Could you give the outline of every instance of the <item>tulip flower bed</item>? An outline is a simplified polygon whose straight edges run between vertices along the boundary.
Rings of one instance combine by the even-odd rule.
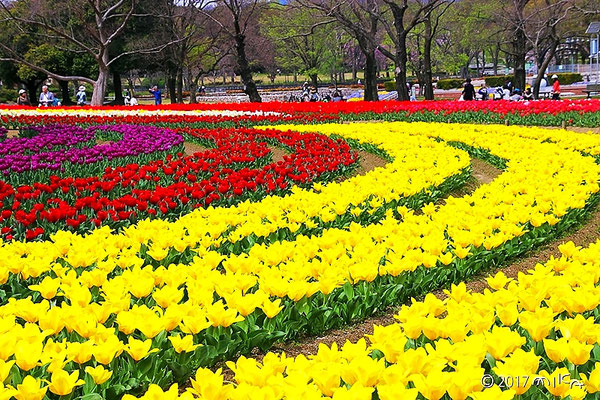
[[[191,139],[216,148],[207,150],[193,156],[183,157],[181,153],[145,163],[127,163],[121,166],[109,167],[104,163],[84,165],[80,174],[92,175],[100,169],[99,176],[74,178],[69,174],[62,178],[55,175],[46,180],[39,178],[26,185],[11,184],[25,179],[12,171],[6,182],[0,183],[0,197],[2,204],[0,223],[4,237],[8,239],[23,238],[31,239],[63,229],[83,231],[106,224],[114,228],[127,226],[137,219],[152,218],[173,219],[198,207],[235,204],[247,200],[257,200],[269,195],[281,195],[287,193],[292,185],[306,186],[313,182],[328,181],[351,172],[356,165],[357,156],[345,142],[316,134],[284,134],[278,131],[266,131],[222,129],[196,130],[178,128],[175,132],[151,127],[140,127],[144,132],[149,130],[164,131],[166,138],[138,147],[147,153],[163,149],[166,139],[182,143],[184,134]],[[86,162],[94,163],[99,157],[90,155],[96,147],[101,157],[103,152],[111,157],[122,154],[126,155],[136,151],[136,145],[123,140],[123,144],[98,145],[89,150],[85,148],[50,152],[54,160],[69,159],[73,166],[82,159],[81,152],[87,152]],[[266,142],[283,146],[292,152],[282,160],[277,162],[270,162],[271,153]],[[86,129],[74,128],[84,139],[73,135],[68,137],[74,142],[86,140],[98,128],[94,126]],[[31,140],[17,138],[5,140],[6,148],[0,146],[0,150],[15,148]],[[44,152],[20,157],[24,159],[35,157],[37,161],[48,153]],[[23,168],[8,157],[7,168]],[[113,132],[124,129],[127,133],[131,128],[116,125],[111,128]],[[35,168],[48,175],[43,163],[39,162]],[[50,146],[46,140],[34,144],[39,148]],[[125,145],[129,145],[122,152],[114,151]],[[65,127],[55,127],[59,132],[66,132]],[[41,138],[54,135],[47,134],[34,137]],[[138,132],[137,141],[144,137]]]
[[[232,382],[225,381],[222,370],[198,369],[185,392],[180,394],[176,384],[164,391],[158,385],[152,385],[146,394],[136,398],[201,399],[293,398],[374,399],[389,400],[404,399],[505,400],[514,399],[594,399],[600,392],[600,354],[598,317],[600,313],[599,278],[600,240],[584,250],[569,242],[560,246],[561,258],[551,259],[525,274],[520,274],[518,280],[509,279],[501,272],[487,278],[491,290],[480,293],[468,292],[464,283],[453,286],[443,301],[429,293],[424,299],[402,307],[396,318],[399,322],[386,326],[374,326],[374,333],[354,343],[347,342],[341,347],[320,345],[318,353],[308,357],[302,355],[292,358],[282,354],[269,353],[260,361],[243,357],[226,365],[233,373]],[[127,396],[123,400],[131,400],[137,397]]]
[[[400,324],[377,329],[368,348],[364,342],[339,349],[325,348],[313,359],[268,355],[260,368],[254,360],[243,358],[228,365],[235,375],[235,384],[225,384],[219,372],[203,369],[259,348],[265,351],[276,341],[317,334],[364,318],[394,304],[399,304],[503,264],[579,224],[600,199],[599,139],[595,135],[500,126],[393,122],[308,125],[244,128],[253,117],[262,125],[279,111],[265,109],[261,115],[235,113],[209,121],[213,116],[190,112],[184,124],[166,111],[151,121],[170,135],[203,144],[207,149],[191,156],[175,154],[134,164],[106,167],[96,177],[81,171],[78,178],[58,175],[23,185],[3,182],[3,223],[6,241],[0,249],[0,396],[37,399],[48,398],[120,399],[124,394],[153,398],[224,399],[304,397],[315,398],[436,398],[508,398],[518,392],[514,382],[503,395],[493,388],[480,393],[488,373],[499,386],[510,370],[537,377],[561,373],[564,366],[570,378],[596,382],[592,358],[580,356],[584,340],[552,323],[582,314],[586,318],[599,314],[593,259],[600,244],[580,253],[570,245],[560,248],[565,256],[504,289],[502,274],[492,279],[496,292],[477,296],[465,293],[463,284],[452,289],[449,300],[441,303],[430,296],[399,313]],[[461,198],[449,197],[440,205],[435,202],[470,179],[469,155],[479,157],[504,170],[494,181]],[[73,132],[98,131],[93,122],[108,124],[100,111],[90,109],[80,116],[45,113],[55,124],[83,124]],[[356,167],[357,154],[352,148],[373,152],[389,160],[387,166],[337,182]],[[100,131],[115,132],[132,117],[123,111]],[[538,399],[552,389],[531,382],[525,395]],[[284,147],[291,153],[274,163],[267,144]],[[536,320],[544,318],[552,325],[544,337],[534,334]],[[545,338],[553,350],[567,345],[563,358],[548,356]],[[181,393],[173,383],[183,384],[195,374],[188,391]],[[306,117],[299,109],[290,119],[295,122]],[[571,388],[573,399],[585,393]],[[41,123],[32,112],[30,123]],[[84,122],[86,112],[94,119]]]
[[[67,176],[88,175],[97,174],[109,165],[121,164],[125,165],[135,162],[143,162],[156,158],[163,158],[168,154],[172,154],[182,150],[183,137],[169,130],[146,126],[125,125],[95,126],[85,129],[75,126],[65,125],[29,126],[22,132],[26,137],[8,138],[0,143],[0,169],[5,179],[12,183],[29,182],[43,179],[59,171]],[[111,140],[103,144],[97,144],[96,140]]]
[[[39,109],[4,106],[0,110],[0,125],[15,126],[65,123],[70,124],[95,124],[118,123],[123,124],[184,125],[200,128],[215,123],[230,126],[237,124],[247,125],[284,123],[296,121],[315,122],[338,120],[384,120],[395,121],[503,124],[507,122],[514,125],[560,126],[564,123],[575,126],[588,127],[600,127],[600,100],[567,100],[559,101],[510,102],[506,101],[467,101],[373,102],[289,103],[267,102],[259,105],[250,103],[232,104],[199,104],[133,108],[129,107],[65,108]]]

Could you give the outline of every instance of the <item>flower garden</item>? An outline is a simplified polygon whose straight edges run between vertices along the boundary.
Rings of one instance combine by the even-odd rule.
[[[5,107],[0,115],[0,399],[306,399],[600,399],[600,241],[583,248],[568,242],[559,246],[561,257],[552,257],[512,279],[497,269],[581,226],[600,201],[600,134],[552,129],[548,126],[600,127],[600,100],[529,103],[483,102],[232,104],[131,108],[34,109]],[[375,326],[372,334],[352,344],[320,346],[317,354],[291,357],[270,350],[274,344],[320,335],[381,313],[393,306],[400,306],[394,325]],[[471,158],[480,159],[503,171],[497,178],[461,197],[454,194],[472,178]],[[490,288],[478,293],[467,290],[465,281],[486,276]],[[366,152],[381,158],[385,165],[360,172]],[[445,288],[443,297],[431,293]]]

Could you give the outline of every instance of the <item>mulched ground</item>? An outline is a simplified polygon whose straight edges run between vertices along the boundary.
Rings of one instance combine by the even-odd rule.
[[[185,141],[187,142],[184,142],[184,155],[187,156],[191,156],[199,152],[203,152],[209,149],[207,147],[200,145],[196,143],[189,142]]]

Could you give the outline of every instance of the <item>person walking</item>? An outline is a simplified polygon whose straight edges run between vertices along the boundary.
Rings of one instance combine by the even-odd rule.
[[[43,84],[42,88],[42,92],[40,93],[39,102],[39,107],[48,107],[54,105],[56,99],[53,93],[49,91],[48,86]]]
[[[463,100],[467,101],[471,101],[474,100],[475,96],[475,91],[474,87],[471,82],[471,78],[467,78],[465,83],[463,93],[462,91]]]
[[[19,94],[16,100],[17,105],[26,106],[31,106],[31,104],[29,100],[25,89],[20,89],[18,93]]]
[[[162,103],[162,93],[160,89],[155,85],[155,86],[148,90],[154,95],[155,105],[161,105]]]
[[[555,73],[552,77],[553,82],[552,89],[552,99],[555,100],[560,100],[560,83],[557,75]]]
[[[80,106],[84,106],[86,101],[86,95],[85,88],[83,85],[78,88],[78,92],[76,93],[76,97],[77,105]]]

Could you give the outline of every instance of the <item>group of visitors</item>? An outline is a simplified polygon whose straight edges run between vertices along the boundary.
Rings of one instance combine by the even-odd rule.
[[[288,97],[287,102],[317,102],[321,101],[326,102],[338,102],[346,100],[343,95],[341,91],[337,88],[332,92],[326,92],[325,94],[321,95],[316,87],[311,87],[308,82],[304,82],[301,94],[298,96],[293,93]]]
[[[60,106],[61,104],[60,100],[50,91],[47,85],[43,85],[38,102],[38,107],[45,107]],[[31,106],[32,104],[25,89],[20,89],[18,92],[18,96],[16,100],[16,105],[27,106]],[[86,88],[83,85],[79,87],[75,97],[77,106],[83,106],[87,104]],[[162,104],[162,93],[157,86],[154,86],[148,90],[153,94],[156,106]],[[124,92],[124,104],[128,106],[134,106],[138,105],[138,100],[126,91]]]
[[[526,101],[530,101],[534,100],[534,95],[530,86],[523,93],[520,88],[515,88],[511,80],[507,79],[504,85],[493,89],[493,91],[488,90],[487,85],[483,84],[480,89],[476,92],[473,84],[471,78],[467,78],[465,82],[461,96],[461,99],[465,101],[480,100],[489,100],[491,95],[493,100]],[[553,82],[551,94],[553,100],[560,100],[560,83],[557,75],[555,73],[551,78]]]
[[[60,100],[50,91],[47,85],[43,85],[38,101],[38,107],[45,107],[60,106],[61,104]],[[16,105],[28,106],[32,105],[30,100],[25,89],[20,89],[16,101]],[[76,101],[78,106],[82,106],[86,104],[86,94],[84,86],[80,86],[76,95]]]

